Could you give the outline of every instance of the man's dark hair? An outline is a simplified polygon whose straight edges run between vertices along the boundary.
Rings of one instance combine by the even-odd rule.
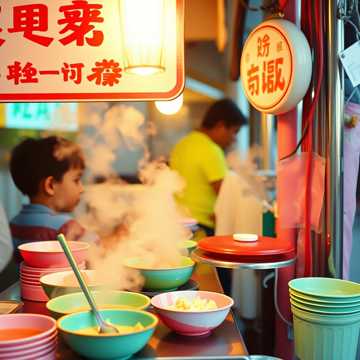
[[[234,101],[226,98],[215,102],[215,103],[210,106],[205,115],[202,122],[202,128],[210,129],[217,125],[217,123],[222,122],[227,128],[235,126],[240,127],[248,122]]]
[[[34,196],[38,193],[40,182],[49,176],[53,176],[56,181],[61,181],[64,174],[72,168],[85,168],[85,161],[80,147],[75,143],[60,137],[52,136],[47,138],[37,139],[28,138],[24,140],[13,149],[10,162],[10,171],[14,182],[18,189],[24,194],[30,197]]]

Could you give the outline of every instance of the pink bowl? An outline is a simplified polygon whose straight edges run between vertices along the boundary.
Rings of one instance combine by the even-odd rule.
[[[33,348],[41,348],[41,349],[46,346],[49,346],[49,344],[57,344],[57,330],[45,337],[38,340],[36,340],[29,342],[25,344],[21,344],[20,350],[18,344],[9,345],[9,346],[2,348],[0,348],[0,358],[3,357],[3,354],[11,352],[12,353],[18,351],[22,352],[23,351],[27,351],[32,350],[33,352]]]
[[[20,275],[20,280],[22,284],[26,284],[34,286],[40,285],[39,281],[28,279],[21,276]]]
[[[22,298],[27,300],[43,302],[47,302],[49,299],[45,292],[40,284],[38,285],[21,282],[20,284],[21,296]]]
[[[182,335],[191,336],[197,336],[209,334],[212,330],[220,325],[224,321],[234,302],[233,302],[232,298],[220,293],[204,291],[174,291],[157,295],[151,299],[151,304],[153,305],[164,324],[174,331]],[[213,300],[217,305],[217,309],[200,311],[185,311],[169,309],[169,306],[173,305],[179,297],[184,298],[191,301],[197,297],[202,299]]]
[[[40,345],[39,346],[36,342],[31,344],[34,345],[26,349],[21,348],[17,348],[11,349],[5,352],[0,352],[0,359],[18,359],[21,357],[28,357],[35,358],[34,353],[39,354],[39,353],[43,354],[47,354],[55,350],[57,346],[57,337],[55,337],[51,340],[48,340],[48,342]]]
[[[48,316],[35,314],[9,314],[7,315],[0,315],[0,330],[14,329],[25,328],[33,328],[38,329],[41,333],[31,336],[19,339],[11,340],[0,340],[0,349],[8,349],[14,347],[25,346],[44,339],[49,339],[56,331],[56,321],[52,318]]]
[[[41,276],[50,273],[64,271],[71,269],[71,268],[68,263],[67,266],[63,267],[50,267],[52,268],[45,267],[47,268],[33,267],[28,265],[23,262],[21,262],[20,267],[21,272],[24,273],[35,276]],[[87,266],[86,265],[85,261],[82,262],[77,265],[81,268],[85,268]]]
[[[6,360],[41,360],[56,359],[56,345],[51,348],[44,350],[38,351],[34,349],[32,354],[22,355],[24,356],[18,356],[6,358]]]
[[[41,241],[37,242],[31,242],[18,246],[19,251],[26,264],[32,267],[41,268],[69,267],[68,261],[58,241]],[[86,259],[87,253],[90,246],[88,243],[77,241],[68,241],[68,244],[78,264],[84,262]]]
[[[24,282],[29,282],[37,284],[35,285],[40,285],[40,280],[41,276],[57,272],[67,271],[71,270],[71,267],[53,268],[44,269],[44,270],[36,272],[28,270],[29,266],[28,268],[23,261],[20,265],[20,280]],[[79,269],[83,270],[87,267],[84,261],[83,263],[79,264]],[[34,268],[29,268],[32,269],[36,269]]]

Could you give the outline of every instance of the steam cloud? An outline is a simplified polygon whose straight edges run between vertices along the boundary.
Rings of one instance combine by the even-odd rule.
[[[106,283],[111,287],[119,289],[138,289],[142,287],[143,280],[138,271],[127,268],[124,264],[127,259],[132,258],[141,259],[141,263],[150,268],[168,267],[179,264],[182,254],[181,243],[189,236],[181,223],[183,217],[178,208],[173,195],[180,191],[184,185],[181,178],[160,161],[149,162],[149,153],[146,143],[146,136],[148,132],[154,133],[154,129],[145,126],[145,119],[142,113],[130,106],[116,105],[105,111],[101,109],[97,116],[92,116],[86,126],[93,128],[80,138],[80,145],[84,148],[87,155],[86,163],[93,175],[107,176],[110,180],[105,183],[88,185],[83,195],[83,201],[86,205],[77,218],[87,230],[96,232],[102,240],[100,245],[92,247],[89,260],[92,267],[106,278]],[[144,157],[139,163],[139,173],[142,184],[129,185],[120,179],[114,177],[115,172],[112,165],[115,157],[114,152],[119,146],[133,149],[140,148],[144,150]]]

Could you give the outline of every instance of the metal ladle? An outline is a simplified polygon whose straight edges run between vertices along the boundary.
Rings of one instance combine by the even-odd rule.
[[[119,333],[119,330],[113,325],[106,322],[103,318],[101,314],[98,310],[95,302],[77,265],[77,264],[69,247],[63,234],[58,234],[57,239],[61,245],[74,273],[87,300],[99,326],[99,333]]]

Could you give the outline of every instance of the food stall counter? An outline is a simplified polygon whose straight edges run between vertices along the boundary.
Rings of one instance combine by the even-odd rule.
[[[209,335],[204,337],[188,337],[175,334],[160,321],[154,334],[145,348],[133,356],[132,359],[147,360],[157,359],[162,360],[174,360],[184,359],[193,360],[212,359],[216,360],[229,359],[248,359],[247,355],[248,353],[240,332],[236,324],[231,310],[225,321]],[[199,289],[208,291],[223,292],[215,270],[211,266],[203,264],[198,264],[192,278],[199,284]],[[49,315],[45,305],[46,303],[21,300],[19,283],[16,283],[0,294],[0,300],[20,300],[24,302],[23,312],[44,314]],[[57,359],[72,360],[83,359],[76,354],[60,339],[58,347]]]

